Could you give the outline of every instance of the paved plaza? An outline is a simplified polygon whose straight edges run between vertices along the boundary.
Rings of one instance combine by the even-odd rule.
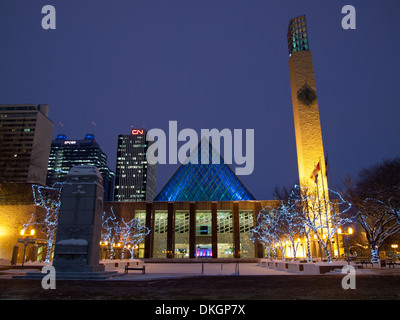
[[[400,299],[400,268],[385,268],[371,267],[356,270],[356,289],[344,290],[341,285],[344,275],[337,271],[319,275],[305,275],[300,272],[285,271],[261,266],[256,263],[239,263],[239,272],[235,263],[165,263],[146,263],[146,275],[136,270],[130,271],[126,276],[124,268],[118,267],[119,275],[104,281],[60,280],[56,282],[56,290],[45,290],[41,288],[41,282],[37,280],[30,280],[12,279],[12,276],[28,272],[40,271],[36,269],[29,269],[29,264],[25,270],[17,269],[7,269],[4,265],[0,274],[0,299],[75,299],[140,300],[257,300],[292,299],[304,300],[337,299],[341,300],[356,299],[376,299],[395,300]]]

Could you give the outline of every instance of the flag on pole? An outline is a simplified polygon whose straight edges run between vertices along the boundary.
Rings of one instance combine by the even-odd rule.
[[[310,178],[311,179],[316,178],[314,177],[318,176],[318,172],[321,170],[320,163],[319,161],[318,163],[314,169]]]

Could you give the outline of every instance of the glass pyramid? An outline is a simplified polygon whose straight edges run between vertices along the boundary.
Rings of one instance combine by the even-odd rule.
[[[256,200],[253,196],[242,183],[229,166],[212,146],[207,139],[203,138],[200,142],[197,147],[175,173],[156,197],[153,201],[227,201]],[[208,158],[208,165],[204,162]],[[201,148],[202,143],[204,147]]]

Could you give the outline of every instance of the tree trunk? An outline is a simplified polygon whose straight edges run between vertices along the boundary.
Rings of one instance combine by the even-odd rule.
[[[277,259],[277,250],[275,246],[273,249],[273,258],[276,259]]]
[[[47,242],[47,248],[46,253],[45,262],[50,262],[51,256],[52,247],[53,243],[53,239],[49,239]]]
[[[297,256],[297,245],[293,240],[292,244],[293,250],[292,249],[293,253],[293,261],[296,261],[297,259],[296,254]]]
[[[327,257],[328,263],[332,263],[332,259],[330,254],[328,246],[323,242],[321,241],[322,246]]]
[[[379,250],[376,245],[371,245],[371,261],[374,263],[379,263]]]
[[[312,260],[311,249],[310,242],[311,241],[307,240],[307,258],[308,262],[311,262]]]

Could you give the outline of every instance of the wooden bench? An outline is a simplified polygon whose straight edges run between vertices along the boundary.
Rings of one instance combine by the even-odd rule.
[[[395,265],[400,265],[400,263],[392,262],[394,261],[390,261],[385,263],[389,266],[389,268],[393,267],[393,269]]]
[[[128,270],[141,270],[143,275],[144,273],[145,275],[145,266],[141,267],[128,267],[128,265],[126,265],[125,268],[125,274],[128,274]]]
[[[373,262],[368,260],[360,260],[362,261],[358,261],[354,262],[357,264],[355,265],[360,264],[363,266],[365,263],[366,267],[368,264],[372,264],[370,265],[373,266]]]

